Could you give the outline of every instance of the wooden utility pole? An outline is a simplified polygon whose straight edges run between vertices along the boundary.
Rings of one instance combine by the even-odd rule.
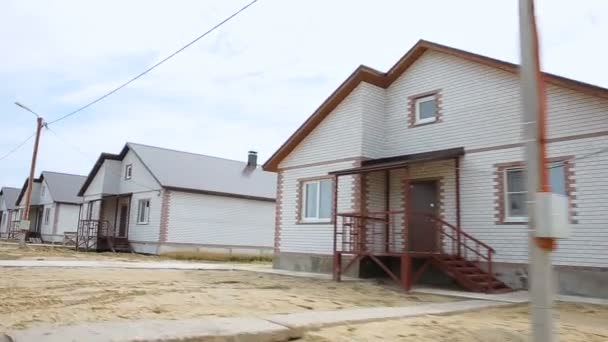
[[[19,226],[22,232],[20,239],[20,245],[25,246],[26,235],[29,230],[29,221],[30,207],[33,188],[33,181],[35,174],[35,169],[37,158],[39,144],[40,138],[41,133],[44,122],[42,117],[38,116],[37,119],[37,126],[34,146],[30,168],[29,178],[28,179],[26,196],[25,201],[25,208],[22,215],[21,220],[22,224],[24,221],[25,223]]]
[[[531,323],[533,340],[537,342],[550,342],[555,340],[553,316],[554,284],[553,285],[552,252],[555,246],[555,240],[550,237],[540,237],[537,231],[541,225],[550,224],[552,218],[545,216],[548,212],[541,210],[538,194],[546,194],[551,192],[546,160],[546,95],[540,65],[538,36],[535,19],[533,0],[520,0],[519,5],[520,9],[521,79],[521,92],[523,108],[522,118],[526,153],[526,178],[528,205],[529,239],[529,255],[531,307]]]

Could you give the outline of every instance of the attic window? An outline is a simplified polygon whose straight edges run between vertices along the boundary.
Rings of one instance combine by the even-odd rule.
[[[127,164],[125,168],[125,180],[130,180],[132,177],[132,164]]]
[[[415,113],[416,117],[415,124],[422,124],[434,122],[437,120],[437,100],[435,95],[418,98],[415,101]]]
[[[45,196],[46,191],[46,187],[43,185],[41,189],[41,196]]]

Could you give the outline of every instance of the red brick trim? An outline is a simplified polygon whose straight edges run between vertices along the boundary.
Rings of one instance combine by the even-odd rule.
[[[60,204],[55,203],[55,209],[53,221],[53,225],[52,234],[55,235],[57,231],[58,227],[59,218],[60,208]]]
[[[167,242],[168,234],[169,219],[170,209],[171,191],[167,189],[164,189],[162,197],[161,210],[160,227],[159,242]]]
[[[297,224],[333,224],[333,208],[330,216],[330,220],[326,222],[305,222],[302,217],[303,201],[303,189],[304,183],[312,181],[321,180],[331,180],[332,188],[332,204],[333,202],[333,194],[335,193],[334,189],[337,185],[335,181],[333,176],[326,175],[324,176],[317,176],[313,177],[301,178],[297,179],[296,202],[296,215],[295,219]]]
[[[506,212],[504,200],[504,192],[505,188],[504,179],[504,173],[506,169],[515,168],[523,168],[526,164],[522,161],[516,161],[514,162],[501,163],[493,165],[495,169],[494,176],[494,212],[495,224],[499,225],[508,224],[527,224],[527,222],[511,222],[505,221],[505,216]],[[577,204],[575,203],[576,199],[575,190],[575,181],[574,166],[572,160],[574,156],[566,156],[560,157],[548,158],[547,162],[550,163],[564,162],[564,168],[566,192],[567,198],[568,196],[570,222],[573,224],[577,224],[576,216],[577,214],[576,210]]]
[[[351,202],[351,210],[358,213],[362,213],[366,211],[366,182],[366,178],[364,174],[357,174],[352,176],[352,182],[351,195],[352,193]],[[361,166],[361,161],[355,161],[352,166],[353,168]]]
[[[277,174],[277,192],[275,210],[275,224],[274,245],[274,249],[275,253],[280,252],[281,240],[281,228],[283,209],[283,195],[284,185],[283,183],[284,179],[283,172],[279,171]]]
[[[436,90],[430,91],[414,95],[408,97],[408,125],[410,128],[428,125],[429,124],[438,123],[443,121],[443,114],[442,99],[441,88]],[[427,96],[435,96],[436,102],[436,120],[432,122],[419,124],[416,123],[416,100]]]

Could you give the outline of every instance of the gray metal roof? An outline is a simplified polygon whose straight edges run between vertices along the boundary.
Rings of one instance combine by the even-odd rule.
[[[45,171],[43,171],[41,176],[46,182],[48,186],[48,189],[52,197],[55,202],[71,203],[75,203],[77,204],[82,203],[82,197],[78,197],[78,192],[86,180],[86,176],[68,174]]]
[[[259,168],[246,172],[246,162],[232,160],[138,144],[132,143],[127,143],[128,147],[137,155],[163,187],[167,187],[198,191],[211,192],[272,199],[276,199],[276,173],[267,172]]]
[[[2,198],[5,202],[6,206],[8,210],[12,210],[16,209],[16,200],[19,194],[20,190],[21,189],[8,187],[4,187],[0,190]]]

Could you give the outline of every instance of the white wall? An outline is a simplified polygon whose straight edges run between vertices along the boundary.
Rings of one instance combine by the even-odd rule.
[[[281,168],[325,161],[332,161],[340,158],[355,157],[361,156],[362,152],[362,138],[363,134],[362,129],[363,104],[362,99],[369,85],[362,85],[353,90],[331,114],[319,125],[280,163],[279,167]]]
[[[146,167],[135,154],[133,151],[129,150],[121,163],[120,172],[121,177],[119,179],[119,193],[125,194],[126,193],[132,193],[160,189],[160,185]],[[131,164],[132,166],[132,177],[129,181],[124,178],[125,166]]]
[[[138,241],[159,242],[160,220],[161,214],[162,196],[159,195],[160,191],[150,191],[144,192],[134,193],[131,200],[128,236],[129,240]],[[150,211],[149,222],[146,224],[137,224],[138,204],[140,199],[150,199]]]
[[[283,176],[280,230],[280,252],[297,252],[306,253],[329,254],[333,253],[333,223],[317,224],[298,223],[299,214],[297,208],[298,180],[313,177],[326,176],[329,172],[353,167],[355,162],[340,162],[329,164],[300,168],[281,171]],[[353,212],[352,196],[354,183],[353,177],[349,176],[340,177],[338,197],[338,212]]]
[[[57,235],[62,235],[66,232],[76,232],[77,230],[80,211],[80,205],[66,204],[59,204],[56,232]]]
[[[214,196],[183,192],[171,191],[169,198],[169,213],[167,243],[182,243],[231,246],[272,247],[274,242],[275,202],[249,200],[220,196]]]

